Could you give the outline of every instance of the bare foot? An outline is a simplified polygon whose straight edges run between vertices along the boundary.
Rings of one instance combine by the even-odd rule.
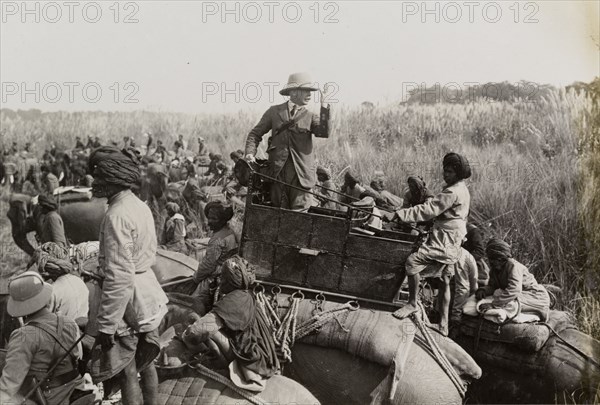
[[[411,304],[407,304],[393,313],[393,316],[399,319],[403,319],[414,313],[418,311],[417,307]]]
[[[448,337],[448,324],[446,323],[440,323],[439,326],[439,331],[443,336]]]

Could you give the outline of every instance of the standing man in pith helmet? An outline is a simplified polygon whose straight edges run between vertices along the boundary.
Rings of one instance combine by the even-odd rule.
[[[324,98],[324,92],[321,92],[321,105],[320,114],[315,114],[307,110],[307,105],[311,100],[311,92],[320,90],[307,73],[295,73],[290,75],[286,86],[280,91],[281,95],[290,97],[288,101],[282,104],[270,107],[265,113],[257,125],[248,134],[245,147],[246,160],[250,162],[255,161],[255,155],[262,138],[267,132],[272,131],[267,150],[270,164],[268,174],[281,182],[272,182],[270,193],[273,206],[296,210],[308,208],[312,202],[312,196],[307,192],[316,185],[316,168],[313,152],[312,136],[328,138],[330,127],[330,108],[326,104]],[[281,183],[297,187],[289,187]]]

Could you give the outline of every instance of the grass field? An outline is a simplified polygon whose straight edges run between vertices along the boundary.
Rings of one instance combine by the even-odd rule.
[[[330,139],[316,141],[316,155],[320,164],[329,167],[339,183],[344,168],[351,167],[368,183],[376,170],[385,172],[388,190],[401,195],[408,175],[420,174],[434,193],[442,188],[441,159],[446,152],[453,151],[465,154],[473,165],[474,175],[469,183],[472,199],[472,220],[479,222],[489,233],[505,238],[513,244],[515,257],[530,267],[539,282],[559,285],[563,289],[558,303],[576,316],[583,331],[600,339],[600,300],[596,291],[600,285],[600,140],[600,118],[598,101],[573,92],[555,91],[539,102],[517,103],[480,101],[468,104],[407,105],[384,108],[339,109],[334,106],[334,133]],[[192,148],[196,148],[196,136],[206,137],[209,149],[228,156],[231,151],[242,148],[246,135],[260,116],[247,113],[224,115],[190,115],[147,112],[121,113],[85,113],[52,113],[28,120],[2,113],[1,120],[5,146],[13,140],[33,142],[40,155],[51,142],[68,147],[74,144],[75,136],[97,135],[103,140],[121,140],[123,136],[134,136],[139,144],[145,143],[142,133],[149,131],[170,146],[179,132],[185,135]],[[3,215],[0,224],[0,242],[10,248],[10,226]]]

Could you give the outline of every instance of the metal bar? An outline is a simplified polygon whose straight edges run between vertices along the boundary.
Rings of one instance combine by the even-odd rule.
[[[193,276],[189,276],[182,279],[169,282],[161,284],[160,285],[162,288],[171,286],[181,284],[185,282],[189,281],[193,279]]]
[[[351,205],[351,204],[344,203],[339,201],[313,192],[293,185],[291,185],[267,175],[254,171],[252,173],[259,176],[297,190],[313,195],[352,209],[358,211],[377,217],[381,219],[387,219],[383,216],[374,214],[373,213]],[[394,212],[380,207],[376,207],[383,211],[390,212]]]
[[[344,298],[354,300],[361,302],[365,302],[397,308],[403,307],[403,304],[383,301],[365,298],[343,294],[330,292],[321,290],[317,290],[309,288],[297,286],[281,284],[267,281],[256,280],[256,284],[262,284],[272,286],[277,286],[281,288],[284,288],[304,291],[317,294],[322,293],[320,294],[328,295],[340,298]]]

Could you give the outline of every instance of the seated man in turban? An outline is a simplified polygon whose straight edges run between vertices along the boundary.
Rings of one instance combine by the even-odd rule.
[[[470,194],[464,181],[471,176],[471,170],[467,159],[455,153],[450,153],[443,157],[443,176],[446,186],[440,193],[423,203],[410,208],[399,209],[392,218],[404,223],[416,223],[434,220],[433,227],[426,241],[413,253],[406,260],[405,267],[409,285],[409,303],[393,314],[399,318],[403,318],[417,311],[417,301],[420,277],[429,277],[440,278],[444,283],[443,303],[444,313],[448,315],[449,301],[449,288],[452,266],[460,259],[462,242],[466,234],[466,221],[469,213],[470,203]],[[448,332],[448,318],[442,316],[440,323],[440,330],[443,334]],[[439,262],[447,266],[430,266]]]
[[[41,170],[42,174],[41,178],[42,188],[42,192],[49,195],[53,195],[55,189],[59,188],[59,181],[57,177],[51,172],[50,167],[46,165],[42,165]]]
[[[492,304],[481,304],[480,310],[491,308],[504,308],[517,300],[523,313],[531,313],[539,316],[542,321],[546,321],[549,313],[550,299],[548,293],[544,287],[538,284],[535,278],[524,265],[513,258],[510,245],[504,241],[493,237],[487,242],[486,252],[491,268],[489,283],[487,286],[479,288],[476,294],[477,301],[489,296],[493,297]]]
[[[70,260],[68,250],[52,242],[48,242],[37,248],[33,254],[32,261],[37,264],[37,269],[44,280],[51,283],[53,287],[53,292],[51,301],[49,305],[49,310],[54,313],[61,315],[76,321],[78,325],[82,326],[86,324],[89,310],[89,291],[82,279],[76,273],[73,265]]]
[[[433,194],[429,191],[424,180],[419,176],[409,176],[407,181],[408,187],[408,192],[407,190],[404,196],[402,208],[410,208],[420,204],[424,203],[430,199],[433,198]]]
[[[233,209],[219,201],[212,201],[205,206],[204,211],[208,221],[208,226],[214,232],[208,243],[205,256],[200,263],[196,272],[193,278],[198,285],[193,295],[201,297],[203,303],[208,309],[212,304],[211,288],[216,287],[215,284],[220,273],[220,268],[228,253],[238,250],[240,238],[230,227],[228,222],[233,216]]]
[[[49,242],[53,242],[61,246],[66,247],[67,245],[65,234],[63,221],[57,211],[58,207],[58,204],[53,196],[42,194],[38,196],[38,206],[34,212],[38,240],[42,244]]]
[[[187,254],[187,248],[185,242],[186,231],[185,224],[185,218],[180,213],[180,206],[174,202],[170,202],[166,204],[166,209],[168,218],[164,227],[164,231],[163,240],[165,244],[164,249],[172,251]]]
[[[219,357],[224,358],[224,363],[228,365],[230,378],[238,387],[257,392],[263,391],[269,377],[279,372],[280,367],[272,334],[262,312],[257,306],[254,296],[248,289],[255,279],[254,268],[244,259],[235,255],[225,261],[222,267],[220,290],[222,297],[215,304],[211,311],[186,329],[182,336],[184,342],[190,350],[196,351],[204,345]]]
[[[227,198],[239,205],[244,206],[244,200],[247,194],[247,188],[240,184],[235,174],[235,170],[232,170],[229,175],[224,190],[227,196]],[[239,150],[231,152],[230,157],[234,164],[234,169],[236,164],[241,160],[243,160],[243,151]]]
[[[338,210],[338,205],[336,202],[338,198],[338,194],[334,192],[328,190],[336,190],[336,186],[331,179],[331,175],[330,171],[326,168],[322,166],[318,166],[316,170],[317,177],[318,183],[316,187],[316,193],[327,198],[322,198],[316,197],[319,202],[319,206],[330,209],[334,210]]]
[[[347,204],[351,204],[355,201],[359,200],[361,194],[367,189],[361,185],[359,177],[353,173],[349,169],[344,176],[344,182],[341,188],[342,195],[340,201]]]
[[[379,195],[383,204],[383,208],[388,208],[392,209],[402,207],[403,203],[403,199],[395,195],[389,191],[385,187],[385,179],[381,176],[371,181],[370,185]]]
[[[120,150],[112,146],[104,146],[93,150],[89,160],[89,171],[94,177],[92,192],[95,197],[104,197],[108,199],[108,208],[101,226],[98,257],[100,275],[102,279],[101,291],[94,295],[99,301],[90,307],[90,317],[86,333],[96,337],[96,350],[92,351],[91,373],[95,383],[104,382],[105,393],[115,383],[119,385],[124,403],[133,404],[143,403],[156,404],[158,379],[153,362],[160,350],[157,329],[167,311],[168,300],[151,268],[156,259],[157,241],[151,209],[130,190],[139,187],[141,178],[139,156],[131,149]],[[138,382],[138,371],[142,378]]]
[[[478,283],[479,287],[487,285],[489,278],[489,268],[484,259],[486,254],[485,253],[484,233],[481,228],[472,223],[467,223],[467,230],[466,239],[463,243],[463,248],[468,251],[472,255],[476,262],[478,271]]]

